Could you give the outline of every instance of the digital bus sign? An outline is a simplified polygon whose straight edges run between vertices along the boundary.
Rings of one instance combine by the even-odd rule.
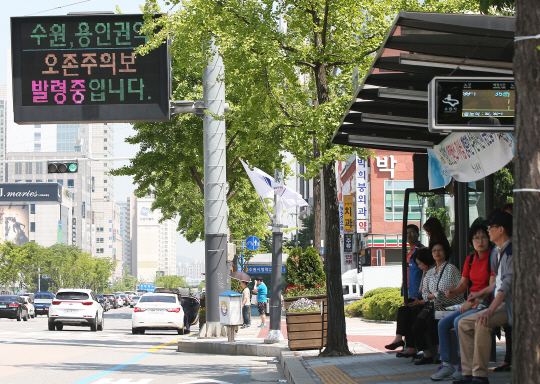
[[[451,131],[513,132],[514,126],[516,95],[513,78],[469,78],[435,77],[429,85],[429,128],[431,132]]]
[[[11,17],[14,112],[15,122],[20,124],[53,123],[169,121],[170,77],[170,62],[166,43],[143,56],[134,54],[134,50],[147,42],[148,37],[139,33],[143,23],[143,15],[92,15],[33,17]]]

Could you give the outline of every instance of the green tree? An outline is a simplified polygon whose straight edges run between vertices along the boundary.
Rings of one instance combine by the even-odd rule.
[[[173,276],[157,276],[155,283],[156,287],[171,288],[188,287],[187,283],[183,277],[179,276],[171,275]]]
[[[494,207],[500,209],[504,204],[509,203],[513,203],[514,200],[513,195],[513,190],[515,185],[514,180],[514,166],[515,162],[512,159],[505,167],[494,173]]]
[[[163,29],[151,36],[145,51],[156,46],[168,36],[175,36],[171,46],[175,66],[184,70],[191,67],[190,73],[201,73],[207,61],[209,45],[201,49],[201,42],[215,41],[226,67],[225,83],[233,112],[226,121],[235,127],[239,124],[260,135],[268,145],[277,141],[300,161],[308,164],[307,178],[314,178],[314,246],[320,251],[320,183],[322,171],[325,194],[327,267],[329,306],[329,322],[327,354],[349,354],[346,338],[341,287],[341,267],[339,251],[339,224],[334,161],[351,153],[351,149],[331,144],[331,138],[351,97],[353,71],[366,72],[392,21],[392,17],[401,9],[456,12],[475,9],[471,0],[403,0],[398,2],[389,0],[343,0],[339,2],[317,1],[224,0],[171,0],[170,4],[180,4],[177,12],[166,14],[154,21],[148,15],[146,31],[151,34],[157,26]],[[145,13],[152,14],[159,11],[156,0],[146,0]],[[365,156],[368,152],[360,151],[359,156]]]
[[[300,246],[300,248],[292,249],[286,262],[286,270],[285,279],[287,285],[293,285],[297,284],[300,287],[312,288],[316,285],[322,285],[326,278],[320,258],[314,247],[308,247],[304,253]]]

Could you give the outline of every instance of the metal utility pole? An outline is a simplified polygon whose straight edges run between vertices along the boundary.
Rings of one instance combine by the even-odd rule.
[[[228,224],[227,219],[228,209],[226,199],[226,144],[225,121],[219,119],[225,113],[225,85],[222,80],[224,76],[224,66],[213,40],[210,44],[211,55],[203,76],[203,97],[204,105],[207,111],[203,118],[204,179],[205,252],[206,301],[207,323],[200,330],[199,337],[213,337],[225,335],[220,323],[219,304],[218,294],[225,292],[228,288],[227,251]]]
[[[281,329],[281,296],[282,274],[282,252],[283,230],[283,203],[275,190],[274,195],[274,207],[273,226],[272,259],[270,310],[270,328],[264,342],[269,344],[278,342],[284,339]],[[283,180],[283,172],[275,169],[275,181],[279,184],[284,185]]]

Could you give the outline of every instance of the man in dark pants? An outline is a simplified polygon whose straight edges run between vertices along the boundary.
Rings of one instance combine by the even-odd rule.
[[[180,300],[183,309],[184,315],[184,325],[186,329],[186,332],[189,333],[190,331],[190,315],[189,317],[190,311],[190,303],[189,299],[181,297]]]

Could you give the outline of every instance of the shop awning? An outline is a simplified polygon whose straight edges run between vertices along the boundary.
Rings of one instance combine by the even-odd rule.
[[[333,143],[366,148],[414,152],[423,152],[444,140],[447,134],[431,133],[428,128],[427,86],[434,76],[513,77],[512,65],[515,17],[411,12],[402,12],[398,14],[370,69],[358,88],[348,109],[332,139]]]

